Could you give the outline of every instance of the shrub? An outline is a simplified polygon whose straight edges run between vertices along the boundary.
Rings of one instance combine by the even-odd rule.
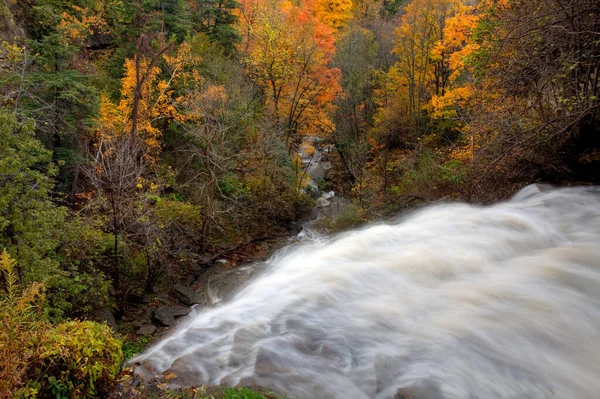
[[[21,291],[17,282],[16,263],[5,250],[0,255],[0,270],[2,271],[4,295],[0,297],[0,322],[2,326],[0,330],[0,398],[5,399],[16,397],[35,397],[37,390],[26,386],[26,375],[31,359],[35,357],[36,348],[44,329],[45,325],[41,320],[42,307],[40,305],[44,297],[44,287],[40,284],[32,284],[25,289]]]
[[[35,282],[22,289],[17,282],[16,263],[5,250],[0,255],[0,270],[2,270],[4,294],[0,296],[0,322],[3,326],[0,330],[0,399],[45,397],[60,398],[89,398],[106,391],[114,380],[118,372],[123,358],[120,341],[114,338],[109,327],[94,322],[68,321],[55,326],[50,323],[43,311],[44,295],[44,286]]]
[[[33,359],[30,368],[35,374],[31,376],[38,381],[43,391],[62,389],[71,398],[90,398],[108,390],[118,374],[123,357],[120,341],[113,337],[111,329],[106,325],[88,321],[68,321],[49,329],[41,343],[42,349],[37,357]]]

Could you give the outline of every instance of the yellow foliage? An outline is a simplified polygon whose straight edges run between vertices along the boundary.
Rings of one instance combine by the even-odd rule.
[[[473,95],[474,95],[475,89],[472,84],[466,84],[466,85],[447,90],[443,96],[432,96],[431,103],[431,115],[436,118],[457,118],[457,108],[464,108]]]
[[[240,22],[240,32],[245,33],[239,49],[244,53],[250,74],[264,89],[267,95],[265,104],[279,126],[279,120],[286,134],[286,141],[291,141],[291,135],[318,131],[333,125],[328,116],[333,107],[333,101],[341,90],[339,83],[341,76],[339,69],[329,67],[335,51],[333,29],[314,16],[309,3],[304,3],[299,6],[286,1],[271,0],[267,1],[247,0],[242,3]]]
[[[0,269],[4,278],[4,297],[0,297],[0,322],[2,326],[0,330],[0,399],[8,399],[14,397],[32,397],[37,393],[36,389],[27,387],[27,372],[31,361],[36,355],[37,346],[47,326],[40,320],[44,298],[44,288],[41,284],[35,283],[23,290],[19,287],[15,261],[9,255],[5,249],[0,255]]]
[[[351,20],[353,16],[352,12],[353,8],[353,4],[351,0],[311,0],[308,6],[319,20],[331,28],[336,29],[340,29],[347,25],[347,23]]]
[[[198,108],[189,105],[200,103],[198,95],[194,96],[194,91],[188,96],[181,96],[174,98],[175,86],[183,90],[190,87],[198,88],[203,80],[197,70],[192,68],[200,62],[199,58],[192,54],[190,45],[184,42],[178,48],[174,55],[167,54],[163,55],[166,65],[166,71],[151,63],[147,57],[131,58],[124,62],[125,73],[122,79],[121,99],[117,105],[113,104],[107,96],[103,95],[101,99],[101,107],[96,122],[95,138],[97,143],[109,141],[117,138],[124,134],[136,134],[142,138],[146,147],[146,160],[150,166],[155,165],[160,155],[162,144],[162,133],[159,122],[165,120],[182,122],[190,120],[198,122],[201,118],[201,113]],[[160,79],[161,72],[165,72],[169,75],[168,79]]]
[[[65,392],[69,392],[71,398],[88,398],[97,397],[97,394],[107,392],[119,372],[123,356],[121,349],[121,342],[114,337],[109,326],[89,321],[68,321],[48,330],[43,338],[39,355],[32,359],[31,368],[35,370],[38,377],[46,375],[54,377],[55,384],[61,384],[64,388]]]

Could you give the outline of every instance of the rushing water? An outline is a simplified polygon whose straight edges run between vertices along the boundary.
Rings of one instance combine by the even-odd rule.
[[[554,189],[542,186],[529,186],[507,202],[485,207],[460,204],[437,205],[419,211],[388,224],[381,224],[288,249],[269,261],[264,273],[222,306],[198,312],[170,336],[136,359],[141,375],[175,373],[177,384],[256,384],[299,398],[393,398],[397,391],[417,399],[464,398],[518,399],[537,398],[597,399],[600,395],[600,190],[588,188]]]

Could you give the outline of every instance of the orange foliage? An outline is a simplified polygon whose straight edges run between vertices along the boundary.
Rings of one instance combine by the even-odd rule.
[[[419,135],[424,131],[421,120],[424,110],[429,112],[431,116],[438,118],[456,118],[456,106],[464,103],[469,100],[473,90],[468,79],[461,79],[467,71],[465,58],[476,49],[469,39],[471,31],[477,23],[478,19],[473,13],[473,7],[467,6],[460,0],[415,0],[406,7],[400,25],[396,30],[396,45],[393,51],[399,59],[389,71],[386,81],[379,94],[380,111],[376,118],[377,124],[398,125],[405,126],[410,135]]]
[[[341,72],[337,69],[329,66],[335,52],[334,39],[334,30],[314,16],[307,5],[296,6],[287,1],[268,0],[263,2],[255,0],[244,0],[241,5],[240,30],[245,36],[240,48],[245,56],[250,75],[263,87],[268,94],[266,104],[276,122],[277,129],[285,133],[288,146],[296,134],[316,133],[326,125],[332,125],[328,115],[333,107],[332,102],[341,90],[339,83]]]

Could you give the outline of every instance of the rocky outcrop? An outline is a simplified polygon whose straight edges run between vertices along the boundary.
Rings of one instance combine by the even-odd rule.
[[[173,287],[172,292],[176,299],[186,306],[190,306],[201,303],[202,299],[192,288],[185,284],[180,282]]]
[[[350,201],[344,198],[335,196],[335,192],[329,192],[323,193],[319,199],[317,199],[316,205],[311,211],[309,217],[312,219],[316,219],[320,217],[326,217],[332,219],[334,219],[343,212],[346,207],[350,204]]]
[[[160,307],[152,312],[152,319],[164,326],[170,326],[175,324],[175,319],[179,317],[184,316],[190,313],[190,309],[182,306],[164,306]]]

